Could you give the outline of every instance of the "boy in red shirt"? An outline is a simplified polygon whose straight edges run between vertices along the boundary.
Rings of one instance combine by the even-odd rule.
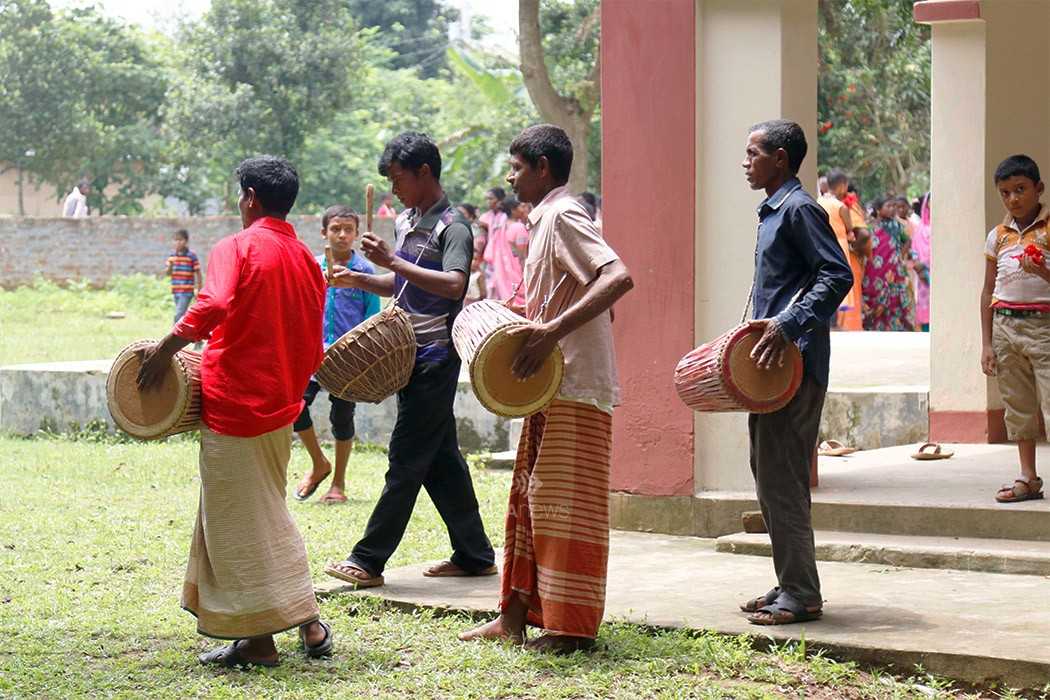
[[[292,423],[303,409],[302,393],[322,357],[321,333],[325,283],[319,266],[286,219],[298,193],[298,174],[288,162],[270,155],[244,160],[236,170],[241,189],[239,203],[244,230],[221,240],[210,253],[208,278],[196,303],[161,342],[144,352],[138,387],[146,391],[158,384],[175,353],[192,342],[208,339],[201,363],[202,418],[200,459],[201,492],[199,509],[182,596],[182,607],[198,617],[198,633],[235,642],[199,657],[204,664],[276,666],[279,661],[272,634],[297,627],[308,656],[319,657],[332,653],[332,631],[320,619],[303,542],[287,509],[285,498]]]

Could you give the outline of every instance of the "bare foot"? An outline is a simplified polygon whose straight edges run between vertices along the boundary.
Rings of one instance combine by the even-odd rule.
[[[458,635],[460,641],[472,641],[486,639],[503,641],[519,646],[523,644],[525,640],[524,626],[516,630],[508,626],[502,615],[490,622]]]
[[[549,634],[545,634],[529,642],[524,646],[527,650],[536,652],[549,653],[557,655],[567,655],[579,651],[589,651],[594,649],[596,643],[594,639],[574,636]]]
[[[327,505],[341,504],[347,502],[347,497],[345,494],[343,487],[332,484],[326,494],[321,498],[321,502]]]
[[[305,500],[312,496],[321,483],[328,477],[332,470],[330,462],[324,460],[319,467],[316,463],[311,472],[305,475],[300,481],[296,488],[295,497],[298,500]]]

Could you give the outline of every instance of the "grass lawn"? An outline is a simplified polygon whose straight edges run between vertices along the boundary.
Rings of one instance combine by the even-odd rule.
[[[142,275],[114,277],[105,290],[98,290],[74,283],[63,288],[41,279],[33,285],[9,290],[0,289],[0,365],[41,362],[106,359],[114,357],[119,350],[133,340],[152,337],[158,339],[170,330],[174,311],[168,280]],[[124,312],[125,318],[109,319],[107,313]]]
[[[193,618],[177,607],[198,495],[194,441],[183,438],[161,443],[140,444],[60,438],[0,438],[0,639],[0,697],[253,698],[433,698],[754,698],[777,697],[865,698],[960,697],[943,684],[920,673],[908,680],[815,656],[806,657],[795,644],[760,654],[745,640],[682,631],[658,632],[614,622],[604,624],[596,654],[546,659],[491,643],[463,644],[454,635],[471,623],[465,617],[403,611],[345,594],[322,602],[322,612],[337,634],[336,655],[330,660],[308,663],[296,649],[292,633],[277,638],[283,661],[280,668],[225,672],[197,665],[196,654],[218,643],[196,635]],[[290,503],[306,542],[315,578],[321,580],[324,561],[344,555],[359,536],[382,485],[385,456],[374,449],[354,456],[350,469],[348,506]],[[439,558],[448,554],[447,534],[425,493],[391,566]],[[503,511],[509,480],[508,473],[475,471],[474,477],[485,523],[495,545],[501,544]],[[306,453],[296,446],[289,471],[293,481],[307,465]]]

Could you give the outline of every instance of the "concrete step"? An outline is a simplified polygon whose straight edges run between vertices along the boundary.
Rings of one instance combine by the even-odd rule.
[[[515,449],[506,451],[490,453],[485,456],[484,465],[486,469],[501,470],[513,470],[515,464],[517,452]]]
[[[877,564],[899,567],[938,569],[1039,576],[1050,576],[1050,542],[972,538],[887,535],[819,530],[815,534],[817,558],[822,561]],[[725,553],[764,556],[770,556],[771,550],[768,535],[740,533],[718,537],[715,550]]]

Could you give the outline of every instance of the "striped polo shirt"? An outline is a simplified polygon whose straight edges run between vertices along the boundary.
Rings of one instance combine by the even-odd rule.
[[[199,257],[193,252],[189,250],[182,254],[175,252],[167,259],[171,269],[171,290],[172,294],[187,293],[194,294],[195,288],[194,281],[195,273],[200,271]]]

